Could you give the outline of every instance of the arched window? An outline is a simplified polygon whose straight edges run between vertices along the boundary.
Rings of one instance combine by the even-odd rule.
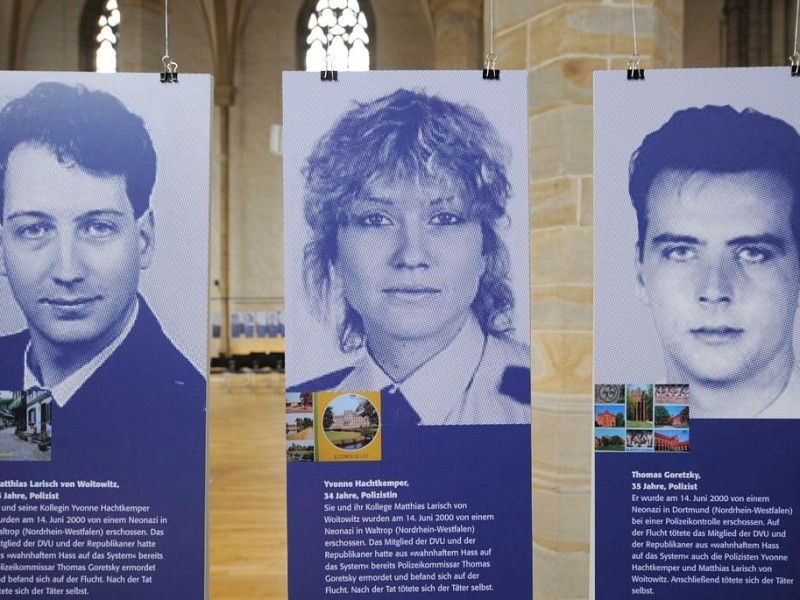
[[[121,15],[117,0],[87,0],[82,17],[80,37],[81,43],[81,70],[108,73],[117,72],[117,48]]]
[[[325,58],[328,53],[333,59],[334,70],[365,71],[370,69],[370,46],[374,36],[372,14],[367,0],[309,0],[300,14],[298,26],[298,47],[301,58],[301,68],[310,71],[320,71],[325,69]]]
[[[722,39],[723,61],[725,66],[767,66],[785,63],[793,47],[793,35],[796,4],[796,0],[725,0],[722,17]]]

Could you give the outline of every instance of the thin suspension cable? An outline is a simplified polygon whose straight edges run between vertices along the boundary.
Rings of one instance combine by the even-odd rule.
[[[169,0],[165,0],[165,57],[169,57]]]
[[[796,56],[798,53],[798,22],[800,19],[800,0],[798,0],[796,4],[796,17],[795,21],[794,42],[794,49],[793,56]]]
[[[632,21],[633,37],[634,51],[634,55],[638,55],[637,34],[636,30],[635,7],[635,0],[631,0],[631,11]],[[797,1],[800,2],[800,0]]]
[[[494,56],[494,49],[493,45],[494,35],[494,0],[490,0],[490,44],[489,53]],[[800,0],[797,1],[800,3]]]

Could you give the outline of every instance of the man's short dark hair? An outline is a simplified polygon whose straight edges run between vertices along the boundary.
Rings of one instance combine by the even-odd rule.
[[[74,163],[90,174],[100,176],[123,176],[135,218],[141,216],[149,207],[156,174],[156,156],[150,136],[141,118],[129,111],[119,99],[105,92],[88,90],[82,85],[69,85],[53,82],[44,82],[38,84],[24,96],[12,100],[0,110],[0,222],[2,219],[6,185],[5,180],[10,153],[20,144],[30,144],[42,147],[53,153],[60,163]]]
[[[763,171],[779,175],[788,183],[792,191],[791,226],[796,245],[800,250],[800,136],[794,128],[784,121],[749,108],[739,112],[729,106],[709,106],[701,108],[690,108],[678,111],[659,129],[649,134],[632,156],[629,167],[629,193],[637,215],[638,227],[637,249],[642,260],[648,222],[647,201],[653,183],[659,175],[669,170],[718,174],[730,174],[751,171]]]
[[[507,249],[496,229],[508,217],[505,208],[511,189],[506,172],[509,159],[509,150],[498,138],[494,128],[477,109],[418,91],[400,89],[367,103],[358,103],[335,123],[316,145],[303,170],[305,181],[305,218],[313,234],[304,251],[304,282],[315,309],[320,313],[330,298],[332,268],[337,258],[337,235],[339,227],[347,223],[349,206],[372,180],[383,178],[392,181],[448,182],[461,188],[468,203],[470,216],[481,224],[486,267],[471,307],[483,330],[488,334],[502,336],[510,332],[513,296],[509,283],[509,258]],[[363,319],[344,298],[344,316],[339,326],[339,343],[343,351],[355,350],[364,344]]]

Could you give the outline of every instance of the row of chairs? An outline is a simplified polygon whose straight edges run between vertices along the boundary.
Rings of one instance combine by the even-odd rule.
[[[281,352],[252,352],[245,355],[238,354],[230,355],[220,355],[211,359],[211,372],[215,373],[230,372],[228,373],[247,372],[274,372],[283,373],[285,366],[285,353]]]
[[[234,374],[241,373],[246,375],[245,382],[246,386],[254,386],[256,382],[256,376],[260,374],[266,375],[265,380],[268,386],[278,386],[283,379],[279,376],[285,372],[285,354],[281,352],[253,352],[246,355],[232,355],[228,356],[222,355],[211,359],[211,373],[222,373],[226,389],[230,388]]]

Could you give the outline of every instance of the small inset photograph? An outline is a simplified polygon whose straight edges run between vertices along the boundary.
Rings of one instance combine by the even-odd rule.
[[[314,415],[313,396],[312,392],[289,392],[285,394],[286,410],[285,420],[286,442],[286,453],[288,462],[314,462],[315,454]]]
[[[672,429],[666,430],[655,430],[655,452],[689,452],[690,448],[690,436],[689,429],[677,430]]]
[[[286,417],[286,441],[313,441],[314,437],[313,418],[313,413],[291,413],[287,412]]]
[[[607,406],[605,405],[595,406],[595,427],[606,428],[625,427],[625,405],[615,405]]]
[[[286,450],[287,462],[314,462],[314,442],[312,438],[311,440],[306,440],[286,441]]]
[[[623,404],[625,400],[625,385],[619,384],[595,384],[594,399],[595,404]]]
[[[690,405],[689,384],[659,384],[655,386],[655,404],[661,404]]]
[[[360,461],[382,461],[381,406],[380,390],[357,390],[348,392],[334,391],[314,392],[315,437],[316,441],[315,460],[320,462],[343,461],[349,462]]]
[[[313,413],[313,392],[288,392],[285,394],[286,410],[287,413]]]
[[[363,449],[372,442],[378,432],[379,418],[376,407],[366,397],[353,393],[341,394],[328,404],[322,416],[323,431],[327,439],[335,446],[340,449],[353,451]]]
[[[649,429],[627,429],[625,433],[625,447],[626,451],[653,451],[654,446],[653,439],[654,441],[653,430]]]
[[[655,409],[655,426],[658,428],[677,428],[684,429],[689,427],[689,423],[690,415],[689,406],[675,405],[660,405],[656,404]]]
[[[628,428],[653,428],[653,385],[649,384],[628,384],[626,387],[626,419]]]
[[[36,389],[27,391],[0,391],[0,461],[51,461],[52,431],[52,397],[49,391]]]
[[[624,428],[597,428],[595,431],[595,451],[603,452],[605,451],[620,452],[625,450],[625,432]]]

